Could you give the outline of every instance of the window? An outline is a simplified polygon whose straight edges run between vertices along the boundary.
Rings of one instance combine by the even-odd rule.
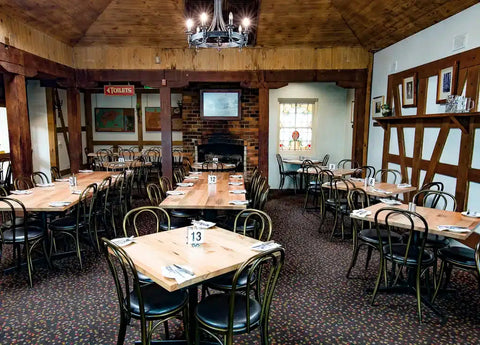
[[[280,104],[279,147],[279,151],[305,151],[310,152],[312,149],[312,126],[313,116],[316,99],[279,99]]]

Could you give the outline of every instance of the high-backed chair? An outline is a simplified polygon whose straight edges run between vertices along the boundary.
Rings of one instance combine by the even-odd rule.
[[[280,176],[280,180],[279,189],[283,189],[283,187],[285,182],[285,178],[288,177],[293,181],[294,185],[294,191],[296,194],[297,186],[297,176],[298,174],[296,170],[285,170],[283,164],[283,160],[280,154],[276,154],[276,157],[278,165]]]
[[[21,176],[16,178],[15,177],[13,184],[15,190],[26,190],[34,188],[34,185],[30,178],[25,176]]]
[[[337,165],[337,168],[342,169],[355,169],[360,167],[358,163],[359,162],[354,161],[350,159],[343,159],[339,161]]]
[[[375,174],[375,179],[378,181],[385,181],[393,184],[402,182],[402,177],[400,171],[393,169],[379,169]]]
[[[54,181],[62,178],[61,174],[57,166],[52,166],[50,170],[51,172],[51,177],[52,181]]]
[[[33,172],[31,176],[31,180],[34,186],[35,186],[40,183],[41,184],[45,184],[50,183],[50,181],[46,174],[42,172]]]

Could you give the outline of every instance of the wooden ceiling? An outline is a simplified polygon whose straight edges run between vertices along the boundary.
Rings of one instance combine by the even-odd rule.
[[[258,47],[274,48],[279,47],[311,47],[360,46],[373,51],[384,48],[467,8],[477,3],[478,0],[274,0],[225,0],[224,11],[228,12],[231,8],[236,19],[248,14],[252,17],[255,36],[252,41]],[[0,0],[0,11],[56,38],[72,46],[139,46],[163,48],[186,48],[186,43],[184,22],[186,17],[194,14],[197,9],[207,8],[213,9],[213,0],[30,0]]]

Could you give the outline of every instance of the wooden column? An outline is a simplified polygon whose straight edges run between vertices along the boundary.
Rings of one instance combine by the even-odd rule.
[[[172,179],[172,133],[171,110],[171,91],[170,87],[160,87],[160,100],[161,110],[160,115],[161,129],[162,139],[161,137],[162,146],[162,174]]]
[[[355,91],[354,118],[354,125],[352,143],[352,159],[360,164],[360,166],[366,165],[367,161],[368,140],[369,124],[369,111],[365,109],[366,91],[366,87],[356,88]]]
[[[86,145],[88,152],[94,152],[93,143],[92,117],[92,105],[91,101],[92,97],[92,92],[90,91],[86,91],[84,95],[84,104],[85,114],[86,136]]]
[[[58,143],[57,129],[56,118],[56,113],[54,107],[54,101],[53,88],[47,86],[46,91],[47,118],[48,128],[49,143],[50,157],[50,165],[59,168]]]
[[[9,132],[10,156],[12,164],[12,172],[14,178],[24,175],[30,175],[33,171],[32,150],[30,126],[28,113],[26,87],[25,82],[25,76],[6,73],[4,74],[5,94],[7,113],[7,120]]]
[[[72,173],[77,173],[82,163],[82,149],[81,126],[80,94],[77,88],[68,88],[67,93],[67,101],[68,123],[69,143],[69,147],[70,169]]]
[[[264,176],[268,176],[268,156],[269,134],[269,87],[260,87],[259,90],[259,159],[259,170]]]

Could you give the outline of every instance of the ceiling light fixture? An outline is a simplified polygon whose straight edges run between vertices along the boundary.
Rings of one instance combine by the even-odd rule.
[[[187,31],[186,31],[189,47],[198,48],[215,48],[219,49],[226,48],[240,48],[247,46],[250,26],[250,21],[248,18],[244,18],[241,25],[239,25],[236,31],[233,22],[233,15],[230,11],[228,18],[228,24],[225,24],[222,15],[222,0],[214,0],[214,14],[210,26],[207,27],[208,16],[205,12],[200,15],[200,25],[196,27],[195,31],[193,30],[195,22],[190,18],[186,20]]]

